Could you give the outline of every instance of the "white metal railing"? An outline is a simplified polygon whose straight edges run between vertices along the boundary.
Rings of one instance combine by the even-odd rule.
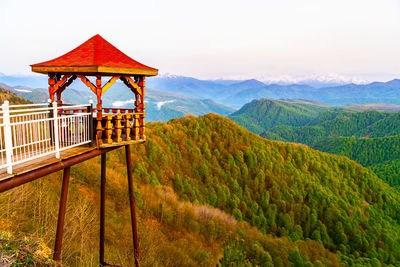
[[[5,101],[0,110],[0,170],[7,167],[7,172],[11,175],[14,165],[48,155],[53,154],[59,159],[61,151],[77,146],[90,143],[92,140],[92,104],[86,105],[63,105],[58,107],[56,102],[52,103],[15,105],[9,105],[9,101]]]

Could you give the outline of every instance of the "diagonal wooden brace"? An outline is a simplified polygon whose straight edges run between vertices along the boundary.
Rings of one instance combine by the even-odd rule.
[[[143,90],[142,89],[138,84],[133,81],[131,77],[127,76],[123,76],[120,78],[124,83],[125,85],[131,89],[134,93],[139,93],[137,94],[141,95],[143,94]]]
[[[78,79],[79,77],[83,83],[91,89],[93,93],[97,95],[96,90],[97,92],[96,86],[92,83],[83,75],[77,75]]]
[[[121,76],[113,76],[102,88],[101,96],[102,95],[119,79],[120,79]]]

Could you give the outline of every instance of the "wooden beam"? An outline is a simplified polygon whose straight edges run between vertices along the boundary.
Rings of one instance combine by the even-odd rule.
[[[35,180],[44,176],[64,169],[71,166],[82,162],[110,151],[122,146],[122,145],[118,146],[100,149],[88,150],[88,152],[80,153],[77,155],[66,158],[61,160],[57,159],[54,163],[33,169],[26,172],[21,172],[20,174],[16,174],[12,177],[8,179],[0,180],[0,193],[4,192],[11,189],[31,181]]]
[[[71,83],[72,85],[72,83],[77,77],[76,75],[72,75],[71,78],[60,87],[59,88],[58,90],[61,94]]]
[[[97,91],[96,86],[92,83],[83,75],[77,75],[78,79],[79,77],[83,83],[91,89],[93,93],[97,95]]]
[[[56,93],[58,89],[62,86],[63,86],[63,85],[71,75],[64,75],[61,79],[56,82],[53,88],[53,93]]]
[[[122,76],[114,76],[102,87],[102,91],[101,95],[103,95],[116,81],[117,80]]]
[[[131,77],[127,76],[122,76],[121,79],[124,83],[126,85],[135,93],[136,92],[140,95],[144,94],[143,93],[142,89],[138,84],[133,81]]]

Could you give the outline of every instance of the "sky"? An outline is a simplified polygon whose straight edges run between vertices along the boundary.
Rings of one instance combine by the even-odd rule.
[[[129,0],[98,1],[68,0],[0,0],[0,72],[10,75],[19,74],[31,74],[29,65],[51,59],[71,50],[97,33],[131,57],[145,64],[159,69],[161,73],[169,73],[205,79],[223,78],[228,79],[256,78],[264,80],[329,79],[345,79],[355,82],[372,81],[376,80],[383,81],[400,77],[400,0],[201,0],[147,0],[143,1]]]

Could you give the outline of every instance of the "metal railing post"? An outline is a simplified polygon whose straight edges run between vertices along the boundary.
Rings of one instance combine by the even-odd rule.
[[[60,158],[59,138],[58,118],[57,102],[53,102],[52,105],[53,109],[54,129],[54,139],[55,146],[56,158]]]
[[[2,106],[3,114],[4,129],[5,141],[6,156],[7,172],[8,174],[12,174],[12,156],[13,152],[12,141],[12,135],[10,122],[9,101],[6,100]]]

